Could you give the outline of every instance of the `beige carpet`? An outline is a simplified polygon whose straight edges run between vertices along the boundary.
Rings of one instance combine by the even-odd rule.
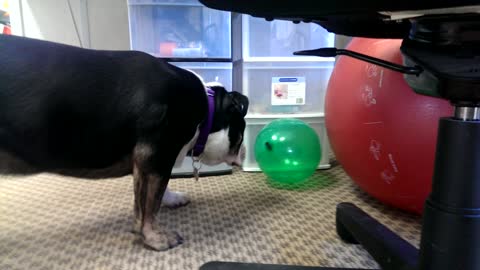
[[[22,178],[11,178],[5,177],[0,179],[0,269],[103,269],[155,269],[182,270],[197,269],[202,264],[212,260],[328,266],[376,268],[376,264],[361,247],[344,244],[335,236],[335,204],[344,201],[354,202],[414,244],[418,244],[420,227],[418,218],[383,206],[357,189],[339,166],[330,170],[318,172],[305,186],[293,190],[269,185],[262,174],[236,171],[233,175],[203,178],[198,183],[191,179],[178,179],[170,181],[173,189],[188,192],[192,199],[192,204],[176,210],[162,209],[160,217],[167,226],[178,231],[186,240],[183,245],[165,252],[156,252],[142,248],[137,235],[129,232],[132,222],[132,203],[133,197],[131,177],[103,180],[84,180],[45,174]]]

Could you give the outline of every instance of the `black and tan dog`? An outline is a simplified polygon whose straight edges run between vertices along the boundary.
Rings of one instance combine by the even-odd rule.
[[[145,245],[157,250],[164,250],[181,244],[182,239],[177,233],[168,231],[156,222],[154,218],[162,201],[170,206],[188,203],[182,194],[168,191],[167,186],[173,166],[195,147],[195,153],[203,163],[211,165],[225,162],[232,165],[241,163],[243,136],[248,99],[239,93],[226,91],[223,87],[216,85],[207,88],[197,75],[144,53],[132,51],[109,51],[89,50],[50,42],[11,36],[0,35],[0,174],[27,174],[47,172],[86,177],[110,177],[133,173],[135,196],[134,206],[136,231],[142,234]]]

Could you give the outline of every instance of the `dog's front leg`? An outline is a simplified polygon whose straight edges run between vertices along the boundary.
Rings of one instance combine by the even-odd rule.
[[[157,223],[155,217],[160,207],[163,196],[169,181],[171,168],[166,164],[155,169],[152,165],[152,158],[148,152],[140,146],[136,148],[133,167],[135,200],[135,230],[142,233],[143,239],[145,245],[155,250],[166,250],[174,247],[182,243],[183,239],[175,232],[167,230],[164,226]]]

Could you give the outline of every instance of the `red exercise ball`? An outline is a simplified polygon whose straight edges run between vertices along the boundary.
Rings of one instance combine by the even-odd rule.
[[[448,101],[416,94],[406,83],[402,74],[371,64],[342,55],[337,61],[328,86],[325,104],[326,127],[332,150],[348,175],[365,191],[386,204],[414,213],[421,214],[425,200],[430,192],[433,172],[438,123],[440,117],[453,115],[453,108]],[[401,40],[354,38],[346,48],[392,62],[402,64],[402,56],[400,52]]]

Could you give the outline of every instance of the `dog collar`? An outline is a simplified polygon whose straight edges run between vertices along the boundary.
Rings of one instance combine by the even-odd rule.
[[[212,89],[208,88],[206,89],[208,101],[208,115],[206,121],[203,122],[200,127],[200,133],[196,143],[193,149],[193,156],[196,157],[200,156],[203,152],[209,135],[213,124],[213,121],[215,109],[215,93]]]

